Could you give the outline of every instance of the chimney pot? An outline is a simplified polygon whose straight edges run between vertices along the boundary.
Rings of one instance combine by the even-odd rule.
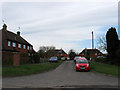
[[[20,31],[18,31],[17,34],[18,35],[20,36]]]
[[[5,23],[3,26],[3,30],[7,30],[7,25]]]

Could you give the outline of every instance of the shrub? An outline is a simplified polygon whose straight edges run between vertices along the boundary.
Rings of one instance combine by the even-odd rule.
[[[95,61],[101,63],[108,63],[107,58],[95,58]]]
[[[13,65],[13,58],[9,58],[9,60],[2,60],[2,64],[3,66],[8,65]]]
[[[38,53],[34,53],[32,57],[32,58],[35,64],[36,63],[40,63],[40,57]]]

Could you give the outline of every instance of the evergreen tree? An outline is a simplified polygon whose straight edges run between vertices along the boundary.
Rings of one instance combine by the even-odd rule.
[[[71,49],[69,52],[69,56],[72,61],[75,57],[76,55],[76,53],[74,51],[74,50]]]
[[[119,42],[117,33],[115,28],[111,27],[107,32],[106,36],[107,46],[107,50],[109,59],[112,63],[116,63],[116,59],[115,61],[116,55],[116,51],[118,50],[119,46]]]

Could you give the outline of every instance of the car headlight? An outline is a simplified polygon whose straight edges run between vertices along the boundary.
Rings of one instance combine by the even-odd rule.
[[[80,67],[78,66],[80,65],[76,64],[77,67]]]
[[[90,64],[87,64],[87,68],[89,65]]]

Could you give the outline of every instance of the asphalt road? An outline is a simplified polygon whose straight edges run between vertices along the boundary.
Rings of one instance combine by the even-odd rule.
[[[46,87],[50,88],[65,87],[71,87],[69,88],[74,87],[98,87],[102,88],[100,87],[107,88],[105,87],[113,88],[111,87],[116,88],[118,85],[118,79],[117,77],[109,76],[108,76],[94,72],[76,72],[75,67],[75,65],[73,61],[66,61],[54,70],[38,74],[26,76],[16,77],[3,78],[2,82],[3,88],[42,88]]]

